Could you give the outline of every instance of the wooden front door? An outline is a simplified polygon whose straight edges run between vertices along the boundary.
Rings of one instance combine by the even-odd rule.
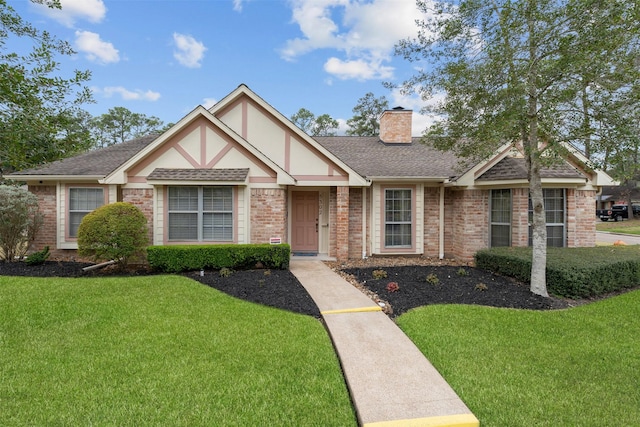
[[[318,253],[318,249],[319,193],[316,191],[293,191],[292,195],[292,239],[291,248],[292,252]]]

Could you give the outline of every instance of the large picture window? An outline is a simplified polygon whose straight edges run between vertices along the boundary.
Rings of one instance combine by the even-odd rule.
[[[511,191],[508,189],[501,189],[499,190],[491,190],[490,209],[490,241],[491,247],[507,246],[511,246],[511,218],[512,212]]]
[[[565,193],[565,189],[543,189],[545,213],[546,214],[547,236],[547,246],[552,247],[565,247],[566,235]],[[529,225],[533,220],[533,211],[531,199],[529,199]],[[530,225],[529,236],[529,246],[532,246],[532,234]]]
[[[182,187],[168,187],[168,234],[169,240],[186,241],[233,241],[233,189],[229,187],[205,187],[186,186]]]
[[[70,188],[69,191],[68,236],[76,239],[79,226],[84,216],[104,204],[104,192],[102,188],[89,188],[82,187],[78,188]]]
[[[412,193],[411,189],[385,189],[385,248],[410,248],[412,245]]]

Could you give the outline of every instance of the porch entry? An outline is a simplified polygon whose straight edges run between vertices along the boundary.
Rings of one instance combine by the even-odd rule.
[[[292,232],[291,245],[291,249],[293,253],[318,254],[319,230],[319,191],[292,191],[292,221],[291,228]]]

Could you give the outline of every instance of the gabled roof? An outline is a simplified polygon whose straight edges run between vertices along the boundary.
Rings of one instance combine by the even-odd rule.
[[[444,153],[421,142],[419,138],[413,138],[412,144],[386,144],[380,141],[379,137],[363,137],[338,136],[334,137],[314,137],[316,141],[355,170],[361,175],[369,179],[380,178],[408,178],[431,179],[441,181],[445,181],[460,174],[460,165],[457,158],[451,153]]]
[[[478,181],[518,180],[528,179],[526,160],[522,158],[506,157],[497,163],[497,164],[477,178]],[[541,168],[540,173],[541,178],[575,179],[583,179],[586,177],[576,169],[565,163],[564,163]]]
[[[28,176],[35,179],[39,177],[73,176],[78,177],[91,177],[104,178],[136,154],[153,142],[159,135],[153,134],[110,146],[105,148],[93,150],[76,156],[64,159],[47,164],[41,167],[29,169],[10,174],[16,176]]]
[[[349,183],[353,185],[368,185],[363,175],[353,169],[341,157],[336,155],[327,149],[315,139],[304,132],[294,124],[289,118],[285,116],[270,104],[244,84],[240,84],[237,88],[209,109],[210,114],[216,115],[223,111],[235,102],[238,98],[245,96],[249,98],[258,105],[275,117],[284,126],[326,157],[331,161],[346,171],[349,176]]]

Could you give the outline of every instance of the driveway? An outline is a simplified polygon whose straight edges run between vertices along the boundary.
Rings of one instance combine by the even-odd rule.
[[[612,244],[617,241],[620,240],[624,241],[627,245],[633,245],[640,244],[640,235],[633,235],[614,233],[596,231],[596,244]]]

